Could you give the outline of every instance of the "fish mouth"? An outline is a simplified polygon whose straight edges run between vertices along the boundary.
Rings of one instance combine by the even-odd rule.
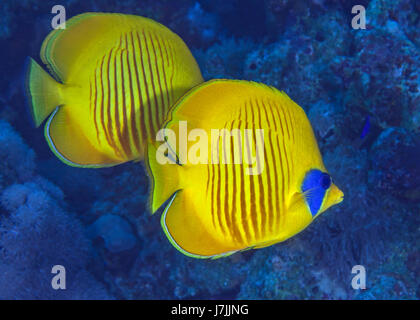
[[[337,201],[336,199],[335,204],[337,204],[341,203],[344,199],[344,194],[339,188],[335,186],[335,193],[337,194],[335,194]]]
[[[341,194],[340,195],[337,200],[336,204],[337,204],[341,203],[344,199],[344,194],[340,191]]]

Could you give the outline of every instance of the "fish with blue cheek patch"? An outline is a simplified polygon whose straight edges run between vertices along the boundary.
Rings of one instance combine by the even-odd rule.
[[[306,203],[313,218],[327,209],[337,201],[342,198],[342,193],[332,182],[331,176],[329,174],[318,169],[310,169],[305,176],[302,185],[302,191]]]
[[[175,104],[163,129],[165,142],[160,145],[149,144],[147,150],[147,163],[151,186],[150,211],[155,212],[162,206],[161,225],[171,244],[185,255],[196,258],[215,258],[224,257],[243,250],[266,247],[290,238],[305,229],[320,213],[343,200],[343,193],[334,184],[324,165],[311,125],[303,109],[295,103],[283,92],[260,83],[236,80],[212,80],[199,85],[192,89]],[[182,152],[182,141],[170,137],[181,131],[183,125],[186,135],[195,138],[187,141],[186,149]],[[199,153],[196,147],[202,137],[205,141]],[[213,139],[214,131],[223,133]],[[200,156],[200,161],[190,156]]]

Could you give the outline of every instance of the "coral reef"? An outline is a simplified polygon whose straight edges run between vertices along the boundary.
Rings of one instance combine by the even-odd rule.
[[[91,246],[81,222],[71,213],[66,212],[63,192],[55,185],[36,174],[34,170],[34,152],[30,150],[10,125],[0,120],[0,130],[1,138],[0,153],[4,160],[2,164],[2,190],[0,198],[0,299],[108,299],[112,298],[103,285],[94,278],[87,269],[91,259],[90,256]],[[63,265],[66,269],[68,286],[66,290],[54,290],[51,286],[52,275],[51,270],[53,265]]]
[[[202,69],[203,76],[205,79],[226,78],[233,78],[240,79],[244,78],[244,67],[243,62],[250,51],[254,49],[255,43],[251,40],[232,38],[221,38],[213,45],[206,50],[198,50],[194,52],[196,58]]]
[[[404,128],[396,128],[392,127],[383,131],[372,146],[370,153],[370,159],[369,184],[375,187],[382,192],[391,193],[405,200],[420,201],[420,167],[417,162],[420,157],[420,136],[411,132]]]

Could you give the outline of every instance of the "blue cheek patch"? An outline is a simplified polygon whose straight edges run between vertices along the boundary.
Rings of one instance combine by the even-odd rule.
[[[303,181],[302,186],[302,190],[305,194],[306,203],[307,203],[310,209],[311,213],[313,217],[317,214],[322,204],[324,197],[329,186],[325,188],[327,186],[326,179],[330,179],[328,174],[324,173],[317,169],[311,169],[306,175]]]

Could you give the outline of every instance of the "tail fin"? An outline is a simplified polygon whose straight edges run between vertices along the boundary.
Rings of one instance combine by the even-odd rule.
[[[164,155],[164,151],[165,147],[163,145],[158,148],[150,142],[147,149],[146,166],[150,177],[151,185],[151,189],[149,201],[149,205],[152,213],[154,213],[177,191],[181,189],[180,182],[180,173],[179,171],[182,167],[170,158]],[[158,162],[158,159],[167,160],[165,165]]]
[[[63,104],[61,97],[61,84],[56,81],[37,63],[32,58],[28,58],[26,78],[26,87],[27,97],[32,117],[36,127],[39,127],[42,122],[49,116],[56,107]]]

